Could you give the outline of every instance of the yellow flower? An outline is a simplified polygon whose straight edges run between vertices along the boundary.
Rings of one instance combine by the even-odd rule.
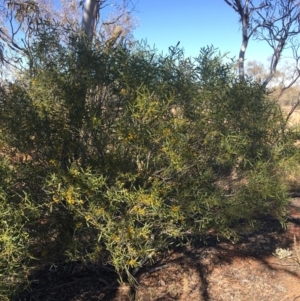
[[[113,258],[113,260],[112,261],[114,267],[115,265],[115,267],[119,265],[119,262],[117,258]]]
[[[145,209],[143,208],[141,208],[136,205],[132,208],[132,213],[141,215],[145,215]]]
[[[77,177],[80,173],[77,169],[70,169],[69,173],[70,171],[70,173],[73,177]]]
[[[92,216],[91,218],[91,215],[87,214],[89,215],[84,216],[84,217],[86,220],[87,221],[91,220]]]
[[[121,241],[120,240],[120,237],[117,235],[113,235],[112,237],[112,241],[117,242]]]
[[[75,202],[75,200],[73,198],[73,187],[71,187],[73,186],[69,187],[67,192],[66,193],[66,199],[69,204],[73,205]]]
[[[145,239],[149,239],[149,230],[145,229],[143,229],[139,232],[138,236],[139,234],[139,237],[141,237]]]
[[[126,96],[127,94],[127,93],[126,89],[122,88],[124,89],[121,89],[120,93],[122,96]]]
[[[52,159],[48,162],[52,165],[54,165],[58,162],[56,160]]]
[[[179,212],[180,208],[180,206],[172,206],[171,210],[176,213]]]
[[[153,200],[151,194],[150,196],[146,196],[142,199],[142,203],[146,205],[151,206],[153,204]]]
[[[129,133],[126,139],[126,140],[130,141],[134,140],[137,136],[135,134]]]
[[[76,201],[72,198],[68,198],[67,201],[70,205],[73,205],[75,202]]]
[[[132,235],[134,232],[134,230],[132,226],[129,226],[127,229],[129,235]]]
[[[143,208],[138,208],[137,214],[141,215],[145,215],[145,209]]]
[[[130,267],[134,267],[138,264],[137,263],[135,259],[130,259],[127,263]]]
[[[172,132],[171,131],[169,128],[163,130],[163,135],[167,136],[168,135]]]
[[[60,201],[58,198],[54,197],[53,198],[53,202],[55,203],[59,203]]]
[[[104,213],[104,208],[97,208],[99,209],[95,209],[94,214],[98,216],[105,214]]]

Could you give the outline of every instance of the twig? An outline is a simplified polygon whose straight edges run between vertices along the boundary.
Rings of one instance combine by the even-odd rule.
[[[291,116],[297,107],[300,103],[300,97],[299,99],[300,95],[300,92],[298,95],[298,100],[294,106],[292,108],[288,114],[286,118],[285,124],[286,122],[286,125],[288,121]]]
[[[144,274],[147,274],[152,273],[163,269],[169,267],[169,264],[164,264],[164,265],[150,269],[149,271]]]

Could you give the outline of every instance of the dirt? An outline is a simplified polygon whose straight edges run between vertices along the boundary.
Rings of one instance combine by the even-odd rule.
[[[280,231],[280,225],[274,220],[270,219],[265,221],[265,228],[243,239],[238,243],[234,244],[224,241],[218,241],[213,238],[207,241],[207,245],[194,243],[171,252],[163,253],[160,261],[153,265],[143,268],[136,276],[137,287],[133,291],[127,283],[119,285],[115,274],[110,267],[88,266],[83,268],[79,263],[70,265],[71,267],[58,268],[51,272],[43,271],[35,275],[35,281],[30,290],[22,293],[16,300],[22,301],[37,300],[64,300],[73,301],[94,300],[117,301],[169,301],[173,300],[186,301],[225,301],[229,300],[248,301],[300,301],[300,198],[292,198],[288,210],[288,222],[286,231]],[[284,249],[289,251],[284,253]]]

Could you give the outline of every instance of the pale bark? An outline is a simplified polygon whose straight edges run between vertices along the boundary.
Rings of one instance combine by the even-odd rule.
[[[92,42],[93,37],[95,33],[96,23],[97,23],[97,19],[99,19],[100,9],[100,5],[99,1],[95,0],[86,0],[84,6],[83,16],[82,21],[82,29],[88,41],[88,42]]]
[[[300,15],[300,0],[285,0],[263,1],[260,5],[255,7],[252,0],[224,0],[230,7],[239,14],[242,27],[242,43],[239,54],[239,74],[240,80],[244,80],[245,72],[244,64],[245,60],[245,55],[251,35],[256,39],[267,42],[273,50],[269,73],[263,83],[264,87],[268,85],[274,76],[283,51],[290,44],[293,37],[300,33],[299,15]],[[295,60],[299,60],[298,55],[294,56]]]
[[[245,58],[245,53],[247,49],[249,38],[248,34],[249,20],[248,1],[247,1],[245,5],[244,11],[241,6],[239,9],[242,21],[242,43],[239,54],[239,76],[240,80],[243,80],[245,75],[245,70],[244,66]]]
[[[299,57],[297,51],[295,52],[295,48],[293,42],[294,37],[298,36],[300,32],[299,13],[300,15],[300,1],[290,0],[276,0],[275,4],[264,14],[258,11],[258,15],[261,21],[260,29],[257,33],[257,39],[266,41],[273,50],[268,77],[264,80],[264,85],[267,86],[273,78],[275,74],[283,52],[285,48],[290,47],[293,49],[293,54],[296,61],[298,64]],[[299,73],[297,63],[295,72]]]
[[[253,7],[249,8],[249,4],[251,4],[251,0],[246,0],[244,4],[243,5],[242,0],[224,0],[226,3],[238,13],[240,17],[240,21],[242,25],[242,43],[239,54],[238,67],[240,80],[243,80],[245,76],[245,69],[244,65],[245,59],[245,55],[248,45],[249,40],[254,31],[254,30],[250,28],[251,26],[250,22],[251,18],[251,14],[254,10],[258,9]]]

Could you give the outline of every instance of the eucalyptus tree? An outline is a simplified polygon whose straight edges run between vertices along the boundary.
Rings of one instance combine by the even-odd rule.
[[[275,75],[278,64],[282,56],[283,51],[288,48],[292,48],[294,58],[298,64],[299,59],[298,50],[298,46],[296,42],[297,37],[300,32],[300,20],[299,16],[300,12],[300,1],[296,0],[265,0],[260,2],[252,0],[224,0],[239,16],[242,29],[242,42],[239,54],[239,74],[240,80],[244,79],[245,75],[244,60],[250,38],[265,42],[272,48],[269,71],[266,77],[263,81],[263,85],[267,86]],[[300,71],[296,63],[296,76],[291,83],[292,84],[300,77]]]
[[[129,36],[135,26],[131,14],[132,8],[127,0],[115,1],[109,4],[107,0],[87,0],[83,1],[75,0],[66,1],[62,0],[58,2],[53,0],[49,1],[43,0],[36,1],[16,0],[4,0],[0,5],[0,63],[3,72],[10,74],[7,78],[11,79],[16,73],[22,71],[31,58],[33,45],[37,39],[45,31],[53,30],[59,35],[61,43],[67,43],[70,36],[81,32],[85,38],[85,42],[92,43],[94,36],[103,42],[110,40],[113,34],[116,39],[122,36]],[[100,19],[100,12],[109,7],[110,12],[109,17]]]

